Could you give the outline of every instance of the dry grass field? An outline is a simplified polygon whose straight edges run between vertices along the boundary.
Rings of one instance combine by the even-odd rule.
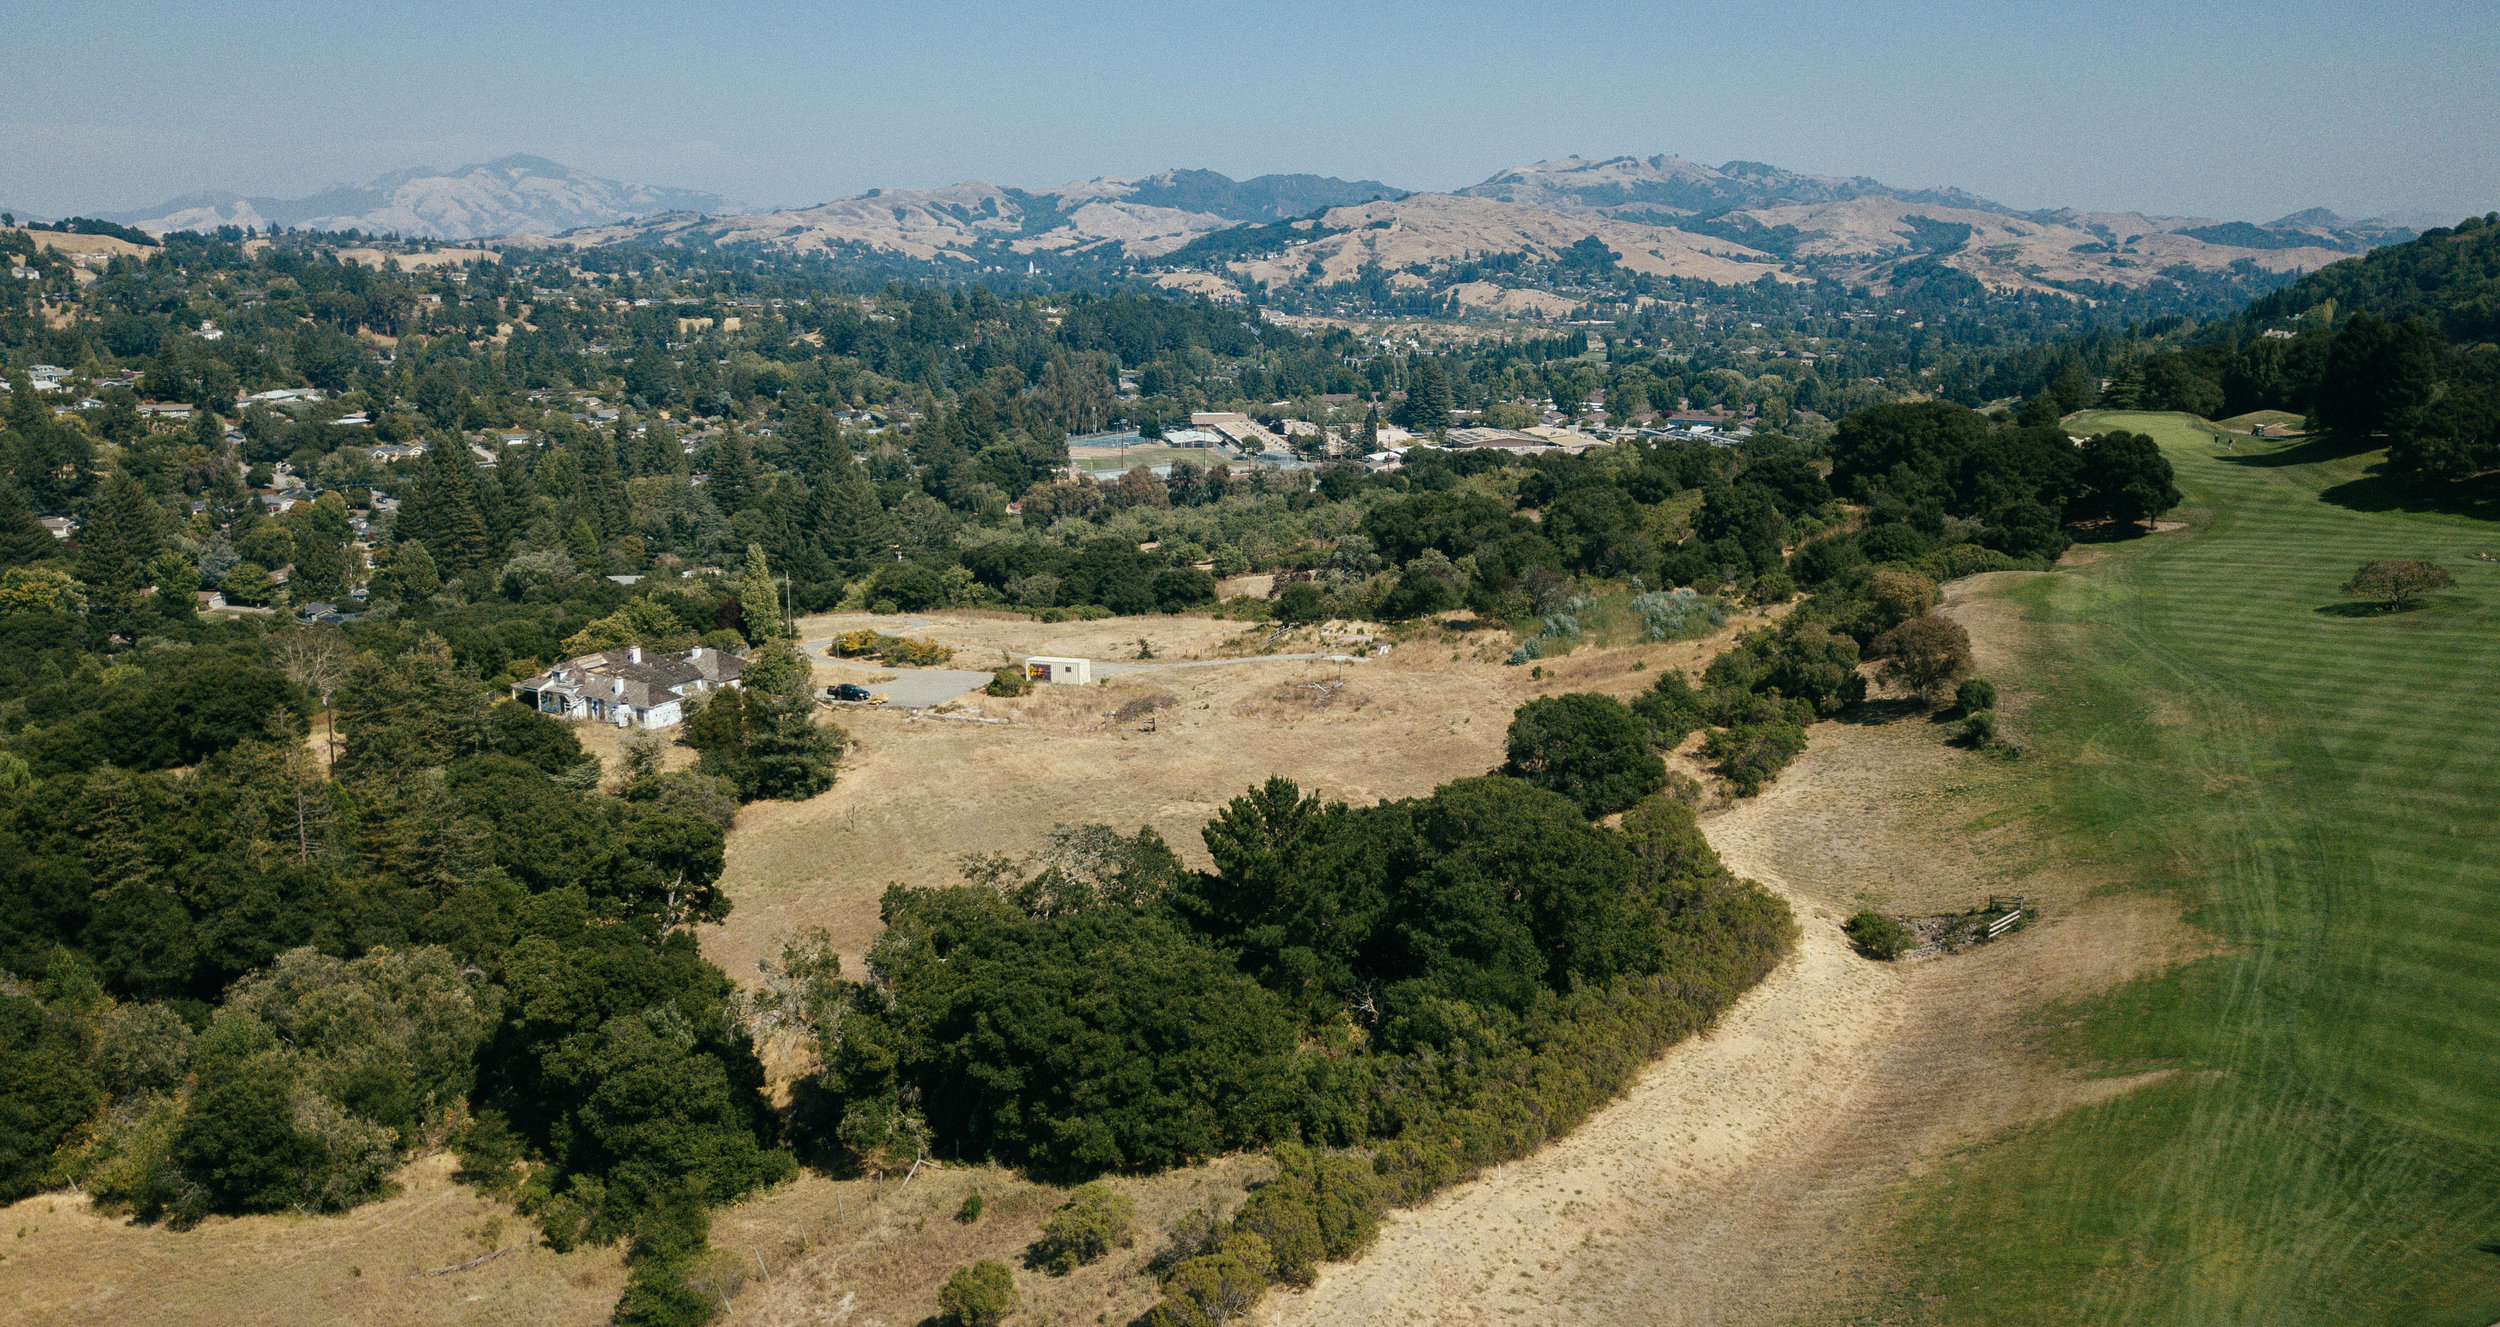
[[[1041,687],[1029,698],[966,697],[948,717],[849,707],[834,715],[856,741],[835,789],[806,803],[756,803],[742,812],[728,849],[732,918],[706,940],[707,953],[742,980],[793,931],[823,925],[833,934],[851,974],[878,928],[877,901],[888,884],[949,885],[964,854],[1025,852],[1055,824],[1103,821],[1126,832],[1148,824],[1194,865],[1208,862],[1197,831],[1226,801],[1274,773],[1323,795],[1358,803],[1409,796],[1498,765],[1509,713],[1531,696],[1571,690],[1638,691],[1664,666],[1698,667],[1725,639],[1584,651],[1547,663],[1545,678],[1497,663],[1510,639],[1498,632],[1428,633],[1377,657],[1349,663],[1255,658],[1214,666],[1160,667],[1075,687]],[[1189,664],[1270,649],[1279,654],[1342,652],[1340,633],[1305,627],[1272,639],[1266,629],[1205,617],[1137,618],[1046,624],[1011,615],[934,614],[924,618],[820,617],[801,621],[801,638],[815,641],[865,624],[958,647],[950,668],[985,670],[1026,654],[1133,660],[1141,636],[1152,644],[1158,665]],[[1163,697],[1150,732],[1111,717],[1139,700]],[[861,680],[866,669],[818,657],[822,680]]]
[[[600,1324],[626,1281],[621,1249],[588,1249],[561,1256],[534,1244],[535,1230],[508,1207],[451,1180],[452,1158],[437,1153],[405,1168],[397,1196],[333,1217],[266,1216],[212,1220],[180,1232],[97,1213],[80,1195],[53,1194],[25,1200],[0,1213],[8,1235],[0,1247],[0,1321],[18,1324],[144,1323],[154,1327],[302,1327],[332,1323],[417,1327],[529,1323],[557,1327]],[[466,1271],[441,1271],[506,1249],[514,1250]]]

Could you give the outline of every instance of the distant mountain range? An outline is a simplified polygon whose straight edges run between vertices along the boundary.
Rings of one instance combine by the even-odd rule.
[[[1588,261],[1592,241],[1629,271],[1726,283],[1834,277],[1883,288],[1903,269],[1956,271],[2000,292],[2147,287],[2175,271],[2223,272],[2243,263],[2262,273],[2304,271],[2417,233],[2385,222],[2349,222],[2317,209],[2266,224],[2067,210],[2022,212],[1957,189],[1900,189],[1870,178],[1811,176],[1752,161],[1712,167],[1671,156],[1546,160],[1450,193],[1407,193],[1375,182],[1275,175],[1238,183],[1207,171],[1169,172],[1139,180],[1097,179],[1039,192],[972,181],[936,190],[876,191],[805,208],[733,216],[660,215],[577,231],[558,242],[578,246],[635,243],[756,247],[888,263],[934,263],[956,270],[1054,271],[1070,265],[1145,267],[1165,287],[1225,297],[1288,290],[1320,291],[1382,273],[1399,289],[1428,289],[1468,307],[1551,317],[1575,304],[1537,274]]]
[[[1392,273],[1398,289],[1426,288],[1465,306],[1548,317],[1574,304],[1538,274],[1601,258],[1634,272],[1728,283],[1832,277],[1884,287],[1902,272],[1956,271],[2000,292],[2145,287],[2176,271],[2303,271],[2416,234],[2414,228],[2309,209],[2266,223],[2071,210],[2020,211],[1955,188],[1899,189],[1868,177],[1815,176],[1747,160],[1713,166],[1661,155],[1535,162],[1450,193],[1411,193],[1378,181],[1284,174],[1236,180],[1209,170],[1172,170],[1136,179],[1102,177],[1037,191],[970,181],[938,189],[876,190],[807,207],[737,213],[715,195],[617,182],[526,155],[446,171],[412,170],[290,201],[206,193],[104,218],[158,231],[268,225],[580,247],[641,243],[762,248],[906,268],[1054,272],[1077,267],[1142,269],[1165,287],[1227,297],[1292,289],[1315,291]]]
[[[445,171],[421,168],[398,171],[362,185],[341,185],[298,200],[198,192],[138,211],[102,214],[102,218],[152,231],[207,230],[228,225],[267,229],[273,226],[444,239],[465,239],[523,233],[549,234],[663,212],[722,212],[730,206],[716,194],[612,181],[535,156],[515,155]]]

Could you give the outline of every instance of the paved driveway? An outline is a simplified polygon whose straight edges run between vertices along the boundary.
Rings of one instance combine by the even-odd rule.
[[[992,673],[949,669],[895,669],[893,681],[866,683],[872,693],[886,696],[889,706],[910,709],[923,709],[940,705],[987,685],[992,677]]]

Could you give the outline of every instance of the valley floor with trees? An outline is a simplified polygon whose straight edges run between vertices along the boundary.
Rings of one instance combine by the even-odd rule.
[[[1736,446],[1629,438],[1576,457],[1415,448],[1396,469],[1133,471],[1110,485],[1063,477],[1068,431],[1283,395],[1343,394],[1341,425],[1394,413],[1428,436],[1466,407],[1761,394],[1687,358],[1529,342],[1393,356],[1197,302],[894,287],[867,296],[741,258],[671,269],[653,254],[583,255],[584,273],[476,264],[464,280],[342,265],[299,237],[247,254],[236,237],[175,236],[84,285],[42,253],[0,309],[0,857],[0,1200],[73,1186],[104,1207],[174,1228],[246,1212],[336,1214],[376,1198],[414,1155],[452,1149],[467,1182],[510,1201],[550,1247],[620,1244],[633,1265],[617,1322],[698,1323],[720,1306],[690,1281],[714,1213],[817,1164],[882,1174],[931,1158],[996,1161],[1053,1183],[1146,1173],[1264,1149],[1275,1177],[1181,1242],[1155,1323],[1216,1322],[1365,1248],[1385,1213],[1564,1134],[1775,967],[1796,933],[1786,906],[1721,865],[1661,753],[1693,749],[1729,798],[1774,785],[1821,719],[1864,714],[1871,681],[1934,714],[1952,697],[1971,746],[2006,753],[1962,628],[1936,613],[1940,585],[1981,572],[2051,568],[2076,540],[2129,540],[2186,499],[2160,420],[2090,406],[2301,412],[2315,426],[2294,460],[2385,456],[2339,491],[2355,502],[2479,512],[2495,465],[2490,220],[2340,264],[2207,327],[2143,327],[1991,352],[1992,408],[1797,380],[1781,406],[1832,405],[1836,425],[1759,431]],[[1372,807],[1319,799],[1281,770],[1207,822],[1211,870],[1191,870],[1154,831],[1071,826],[1023,855],[970,861],[960,887],[889,892],[864,973],[805,935],[746,988],[702,957],[697,934],[727,917],[723,852],[743,804],[817,797],[839,778],[842,746],[785,622],[829,610],[989,608],[1046,619],[1206,611],[1251,623],[1470,621],[1535,677],[1610,623],[1642,642],[1705,637],[1737,607],[1776,614],[1690,674],[1668,669],[1628,701],[1568,692],[1523,704],[1498,769]],[[694,766],[639,738],[604,765],[569,726],[502,699],[513,680],[596,649],[741,650],[746,683],[698,708],[678,734]],[[2454,585],[2433,549],[2374,548],[2348,590],[2408,609]],[[1043,1260],[1086,1262],[1122,1238],[1116,1203],[1078,1188]],[[756,1036],[797,1028],[821,1064],[801,1084],[771,1084]],[[999,1303],[1000,1276],[968,1268],[949,1301],[967,1322]],[[318,410],[237,404],[238,392],[284,382],[331,393]],[[92,406],[36,390],[35,355],[74,365]],[[1218,599],[1219,576],[1271,572],[1274,595]],[[690,323],[763,306],[743,340]],[[138,412],[140,394],[193,406],[187,422]],[[605,416],[557,399],[594,388],[622,404]]]

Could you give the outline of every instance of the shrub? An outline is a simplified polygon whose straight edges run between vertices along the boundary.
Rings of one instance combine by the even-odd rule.
[[[1308,1286],[1316,1276],[1317,1265],[1326,1255],[1320,1222],[1307,1187],[1279,1179],[1255,1191],[1234,1220],[1234,1230],[1260,1237],[1273,1255],[1275,1278],[1299,1286]]]
[[[1996,697],[1995,687],[1983,679],[1970,678],[1961,681],[1956,690],[1955,699],[1956,708],[1965,713],[1972,713],[1993,709]]]
[[[1562,794],[1578,804],[1584,816],[1594,819],[1628,807],[1664,786],[1665,764],[1650,749],[1648,729],[1630,708],[1612,698],[1592,693],[1573,693],[1536,699],[1518,709],[1508,733],[1508,761],[1501,772]]]
[[[100,1086],[115,1098],[178,1088],[188,1065],[195,1037],[190,1028],[171,1007],[161,1004],[139,1003],[114,1005],[100,1014],[93,1060]]]
[[[98,1105],[98,1092],[85,1064],[88,1052],[75,1020],[57,1008],[48,1010],[34,998],[0,991],[0,1202],[12,1202],[42,1189],[44,1168],[55,1146],[66,1140]]]
[[[1373,1156],[1373,1165],[1382,1182],[1382,1197],[1392,1205],[1403,1207],[1420,1203],[1440,1189],[1457,1180],[1461,1173],[1457,1159],[1445,1149],[1409,1139],[1399,1139],[1382,1146]]]
[[[1652,642],[1672,640],[1704,635],[1725,623],[1725,614],[1716,601],[1702,596],[1688,587],[1666,592],[1653,592],[1635,596],[1628,605],[1641,621],[1643,640]]]
[[[971,1224],[977,1221],[983,1212],[985,1204],[983,1197],[977,1190],[966,1195],[954,1218],[961,1224]]]
[[[1326,599],[1318,587],[1307,582],[1297,582],[1286,587],[1276,600],[1275,609],[1276,620],[1288,624],[1302,624],[1319,621],[1327,616]]]
[[[873,656],[887,666],[937,667],[951,660],[953,649],[931,640],[890,636],[867,629],[860,629],[834,638],[829,652],[838,657],[850,658]]]
[[[1979,710],[1969,714],[1959,726],[1956,740],[1962,744],[1978,750],[1994,745],[1999,739],[1998,726],[1993,711]]]
[[[1863,698],[1865,682],[1857,671],[1861,654],[1858,642],[1801,613],[1790,615],[1778,628],[1749,631],[1704,670],[1702,681],[1708,689],[1735,688],[1763,695],[1775,691],[1782,697],[1807,702],[1814,713],[1834,714]]]
[[[1130,1197],[1097,1181],[1080,1186],[1046,1217],[1042,1225],[1042,1238],[1033,1246],[1032,1263],[1053,1275],[1066,1275],[1079,1266],[1101,1259],[1112,1249],[1129,1247],[1134,1241],[1134,1202]]]
[[[1754,796],[1805,749],[1807,739],[1804,728],[1778,718],[1712,732],[1705,740],[1704,753],[1718,764],[1719,771],[1742,796]]]
[[[939,1291],[941,1320],[950,1327],[997,1327],[1014,1309],[1018,1299],[1009,1268],[996,1261],[984,1259],[951,1274]]]
[[[1318,1223],[1323,1256],[1330,1261],[1347,1261],[1356,1258],[1375,1239],[1385,1201],[1383,1186],[1372,1163],[1358,1157],[1315,1153],[1291,1142],[1275,1147],[1281,1173],[1270,1188],[1288,1187],[1295,1197],[1310,1207]]]
[[[992,696],[1013,697],[1028,695],[1033,691],[1034,685],[1024,666],[1009,664],[996,669],[991,680],[984,688],[985,693]]]
[[[1692,807],[1665,793],[1650,797],[1624,814],[1621,828],[1627,843],[1642,866],[1642,883],[1652,889],[1690,880],[1718,878],[1726,874],[1726,868],[1702,832]]]
[[[1631,709],[1644,728],[1646,739],[1653,748],[1663,751],[1675,748],[1693,731],[1703,725],[1700,700],[1680,670],[1664,668],[1650,688],[1631,702]]]
[[[1891,917],[1873,909],[1862,909],[1844,925],[1844,932],[1860,952],[1871,958],[1888,961],[1896,959],[1914,945],[1910,933]]]
[[[1877,563],[1914,561],[1935,548],[1934,540],[1911,526],[1900,524],[1885,524],[1865,531],[1858,538],[1859,547],[1868,561]]]
[[[1166,1297],[1143,1318],[1147,1327],[1220,1327],[1243,1318],[1262,1299],[1267,1286],[1266,1275],[1233,1249],[1183,1261],[1168,1274],[1161,1285]],[[1242,1243],[1257,1244],[1257,1237],[1249,1236]]]

